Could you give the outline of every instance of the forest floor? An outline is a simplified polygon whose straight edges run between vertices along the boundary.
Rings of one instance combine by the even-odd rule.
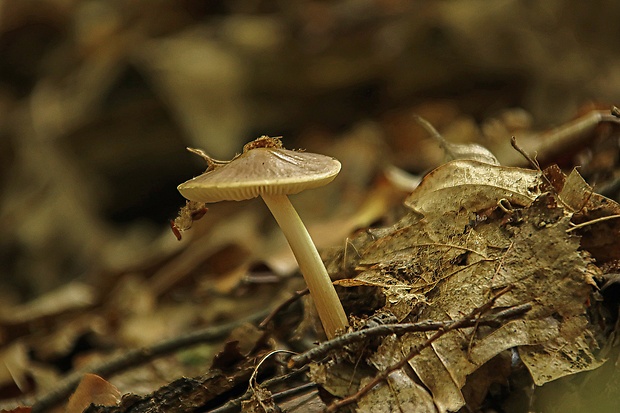
[[[191,1],[121,2],[44,0],[0,4],[0,214],[4,235],[0,241],[0,411],[17,412],[278,412],[356,411],[361,412],[614,412],[620,398],[620,316],[620,119],[615,33],[620,6],[608,0],[599,14],[575,0],[528,7],[515,2],[358,2],[293,1],[275,5],[260,1],[214,2]],[[204,172],[208,163],[184,148],[200,148],[215,159],[231,160],[248,142],[263,135],[282,136],[284,147],[332,156],[343,164],[338,177],[328,185],[289,196],[316,244],[348,318],[348,327],[328,341],[291,249],[262,200],[186,205],[176,186]]]

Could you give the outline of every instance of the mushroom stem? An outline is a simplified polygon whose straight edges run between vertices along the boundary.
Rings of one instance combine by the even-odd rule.
[[[304,224],[286,195],[273,195],[261,194],[262,198],[270,210],[288,241],[314,301],[321,321],[328,339],[335,337],[338,331],[343,331],[348,325],[347,317],[330,278],[315,246]]]

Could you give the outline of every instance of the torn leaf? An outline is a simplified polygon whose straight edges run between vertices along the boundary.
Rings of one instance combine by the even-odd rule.
[[[574,177],[556,181],[570,186],[570,192],[555,193],[556,188],[549,188],[538,171],[489,165],[481,162],[460,160],[448,163],[430,172],[405,202],[413,211],[392,227],[377,229],[350,240],[358,253],[351,265],[357,273],[356,279],[382,288],[386,299],[385,310],[397,315],[399,320],[410,322],[425,320],[455,320],[483,305],[497,291],[510,285],[513,289],[496,301],[497,310],[529,302],[533,307],[528,313],[501,326],[477,326],[448,332],[408,362],[415,375],[428,391],[439,412],[458,411],[467,402],[463,392],[469,377],[494,360],[506,360],[495,357],[510,349],[517,348],[536,385],[602,365],[597,357],[596,326],[589,322],[588,311],[592,289],[591,280],[600,272],[579,237],[570,231],[575,214],[574,206],[582,204],[600,206],[589,201],[593,194]],[[410,333],[396,339],[387,337],[367,362],[379,371],[397,363],[413,349],[425,342],[434,333]],[[376,390],[389,403],[407,402],[407,393],[415,391],[402,371]],[[542,192],[545,187],[552,192]]]

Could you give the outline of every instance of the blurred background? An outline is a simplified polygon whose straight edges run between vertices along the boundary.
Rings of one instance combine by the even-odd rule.
[[[272,305],[300,286],[298,277],[281,289],[282,281],[297,270],[289,250],[261,201],[209,205],[209,212],[178,242],[168,225],[185,203],[175,186],[205,170],[204,161],[184,148],[199,147],[218,159],[230,159],[247,142],[262,135],[283,136],[286,148],[301,148],[338,157],[344,166],[341,175],[329,186],[292,197],[319,247],[335,260],[346,261],[346,238],[357,229],[388,224],[398,217],[403,200],[422,174],[444,161],[440,148],[414,120],[412,114],[422,115],[453,143],[475,142],[489,148],[505,166],[523,162],[509,144],[513,134],[524,148],[532,152],[543,138],[542,133],[591,111],[620,103],[620,1],[518,0],[423,1],[387,0],[0,0],[0,323],[0,358],[11,372],[0,371],[0,395],[4,398],[53,388],[59,377],[80,363],[77,357],[118,347],[144,345],[191,329],[247,314]],[[592,185],[619,181],[618,137],[596,140],[598,146],[570,153],[562,167],[582,166],[581,172]],[[158,373],[122,386],[123,391],[148,391],[188,372],[186,364],[161,367]]]
[[[216,158],[229,159],[248,141],[261,135],[284,136],[285,146],[338,155],[346,166],[338,188],[350,188],[347,197],[308,196],[316,201],[307,214],[326,217],[335,210],[325,202],[336,202],[344,215],[344,202],[359,203],[382,167],[389,164],[418,175],[441,162],[441,153],[411,118],[413,112],[423,115],[452,140],[481,142],[503,159],[509,137],[515,130],[534,131],[555,127],[594,107],[618,103],[620,92],[620,3],[611,0],[594,2],[548,0],[544,2],[502,0],[442,1],[357,0],[345,1],[294,0],[290,1],[237,0],[231,1],[174,0],[24,0],[0,2],[0,284],[4,302],[19,303],[78,277],[94,277],[148,262],[183,248],[168,231],[168,221],[184,203],[175,186],[206,168],[201,159],[185,151],[186,146],[202,148]],[[213,206],[209,220],[219,220],[218,207]],[[226,205],[226,211],[242,207]]]

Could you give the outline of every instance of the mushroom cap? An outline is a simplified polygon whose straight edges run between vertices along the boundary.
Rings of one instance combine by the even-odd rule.
[[[323,186],[332,181],[340,171],[341,163],[332,157],[313,153],[301,152],[277,148],[267,148],[259,147],[243,153],[225,165],[219,166],[181,184],[177,188],[182,195],[189,200],[207,203],[229,200],[239,201],[257,197],[262,194],[273,195],[295,194],[307,189]]]

